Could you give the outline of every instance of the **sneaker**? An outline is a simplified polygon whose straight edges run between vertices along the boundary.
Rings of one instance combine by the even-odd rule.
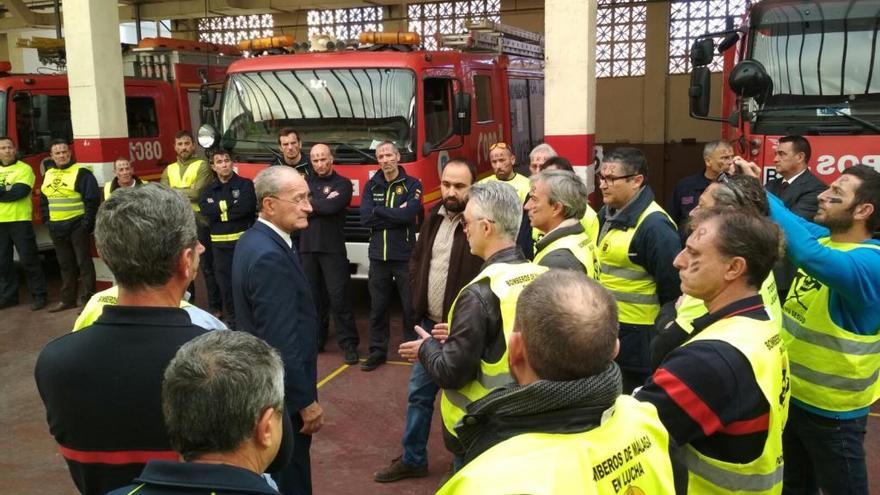
[[[31,307],[30,306],[31,311],[37,311],[42,309],[47,306],[47,299],[44,295],[43,297],[35,297],[33,300]]]
[[[427,466],[417,467],[413,467],[405,464],[401,456],[394,459],[391,463],[389,467],[374,474],[374,481],[382,483],[392,482],[408,478],[415,478],[426,477],[429,475]]]
[[[377,354],[371,354],[361,366],[361,370],[367,372],[375,370],[376,368],[385,363],[387,359],[385,355]]]
[[[344,350],[344,360],[345,364],[352,365],[359,363],[359,355],[357,349],[353,347]]]

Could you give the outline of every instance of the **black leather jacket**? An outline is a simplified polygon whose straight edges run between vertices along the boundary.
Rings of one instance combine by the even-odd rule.
[[[426,340],[421,347],[419,353],[419,360],[437,385],[445,389],[458,389],[475,379],[478,374],[481,359],[491,362],[499,360],[506,349],[500,310],[500,302],[490,288],[488,278],[475,283],[465,286],[458,295],[450,324],[450,334],[444,345],[432,338]],[[499,251],[486,260],[480,271],[495,263],[521,263],[528,262],[518,247],[513,246]]]

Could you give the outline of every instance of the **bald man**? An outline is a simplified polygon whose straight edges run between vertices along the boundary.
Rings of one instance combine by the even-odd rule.
[[[307,178],[313,211],[309,217],[309,226],[300,234],[300,249],[303,266],[311,285],[318,315],[318,351],[323,351],[328,334],[329,312],[334,314],[337,342],[347,364],[355,364],[359,361],[358,349],[359,338],[349,296],[350,274],[343,230],[345,222],[346,210],[351,200],[353,189],[352,181],[340,175],[333,168],[333,153],[327,145],[319,143],[311,146],[310,159],[314,173]]]

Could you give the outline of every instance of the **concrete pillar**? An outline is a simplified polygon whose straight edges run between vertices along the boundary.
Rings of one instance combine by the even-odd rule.
[[[74,138],[74,155],[79,163],[91,167],[100,185],[112,178],[112,161],[119,156],[128,156],[128,135],[119,29],[119,15],[116,0],[63,0],[63,7],[71,115]]]
[[[595,49],[597,0],[545,0],[545,109],[544,113],[545,139],[559,154],[568,158],[580,173],[584,174],[590,191],[594,190],[593,179],[595,171],[593,160],[593,149],[595,141],[596,86],[595,69]]]

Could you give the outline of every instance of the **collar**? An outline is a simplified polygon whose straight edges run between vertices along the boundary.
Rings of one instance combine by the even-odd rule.
[[[630,228],[634,227],[642,213],[654,200],[654,194],[649,186],[645,186],[625,205],[621,209],[613,211],[606,209],[606,220],[622,226],[626,228]]]
[[[233,171],[232,175],[226,183],[223,183],[220,179],[216,176],[212,184],[212,188],[221,188],[226,185],[233,185],[238,182],[240,177],[237,173]]]
[[[179,167],[187,167],[192,164],[203,161],[201,159],[194,156],[188,160],[182,163],[179,159],[176,163],[177,163]]]
[[[494,263],[511,263],[528,262],[519,247],[515,245],[500,250],[485,260],[480,269],[481,271]]]
[[[783,179],[782,182],[787,184],[790,185],[801,176],[806,172],[807,172],[807,168],[805,168],[805,169],[789,179]]]
[[[585,231],[582,226],[576,219],[566,219],[555,228],[540,238],[535,244],[536,252],[544,249],[548,245],[556,240],[566,236],[579,234]]]
[[[735,316],[744,316],[758,320],[766,321],[769,318],[761,295],[758,294],[735,301],[713,313],[708,313],[698,318],[693,321],[693,335],[695,335],[711,325],[723,319]]]
[[[104,306],[102,313],[94,324],[104,324],[114,326],[122,325],[143,326],[182,327],[191,327],[192,323],[189,314],[184,310],[177,307],[132,306],[108,305]]]
[[[282,238],[289,248],[292,248],[292,239],[290,234],[280,229],[276,225],[269,221],[263,218],[258,216],[257,221],[262,223],[266,225],[270,228]]]
[[[495,179],[501,182],[507,183],[515,180],[519,174],[514,170],[512,173],[511,177],[509,179],[503,180],[499,178],[495,174]]]
[[[276,495],[279,493],[269,486],[264,478],[249,470],[235,466],[224,464],[213,464],[193,462],[178,462],[153,460],[148,462],[141,474],[135,479],[135,483],[145,483],[164,486],[181,487],[247,494]]]
[[[376,171],[373,176],[370,180],[375,182],[378,184],[382,184],[389,185],[404,180],[408,177],[405,171],[403,166],[398,165],[398,176],[390,182],[386,180],[381,168]]]

